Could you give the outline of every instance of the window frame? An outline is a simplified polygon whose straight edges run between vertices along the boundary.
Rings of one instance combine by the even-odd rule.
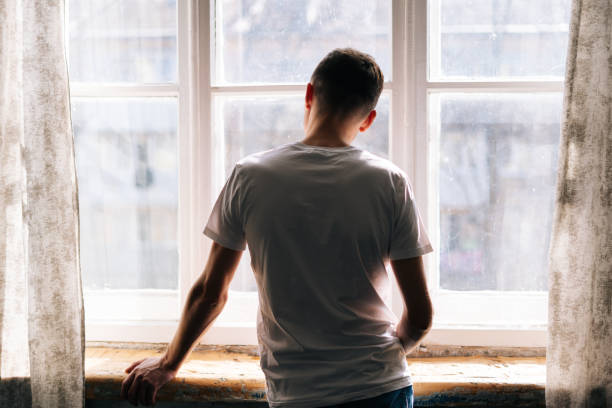
[[[453,81],[431,80],[428,76],[428,26],[431,16],[427,0],[392,0],[392,81],[384,83],[384,91],[390,94],[390,117],[389,158],[406,172],[412,182],[417,202],[434,247],[434,253],[424,257],[428,280],[436,314],[434,326],[424,343],[441,345],[519,347],[544,347],[546,343],[546,324],[527,324],[512,326],[491,323],[453,324],[458,303],[469,310],[482,310],[482,302],[496,306],[488,309],[515,307],[537,307],[545,319],[548,292],[510,292],[488,291],[461,292],[438,289],[439,246],[437,173],[432,170],[437,162],[432,117],[428,107],[429,95],[444,92],[563,92],[563,81],[534,79],[493,81]],[[168,314],[122,319],[89,319],[86,323],[88,341],[110,341],[166,342],[170,340],[177,326],[182,306],[192,283],[202,272],[212,241],[201,233],[214,202],[219,167],[217,149],[214,143],[213,103],[215,95],[255,95],[302,94],[306,84],[212,86],[212,76],[214,60],[210,18],[214,15],[214,0],[177,0],[178,83],[166,85],[121,85],[71,84],[71,96],[174,96],[178,98],[179,114],[178,129],[179,149],[179,288],[176,300],[166,299],[164,308],[175,308],[177,317],[173,319]],[[200,340],[205,344],[257,344],[255,321],[248,323],[216,322]],[[235,308],[235,314],[256,306],[257,293],[243,295],[231,293],[226,308]],[[135,295],[150,302],[158,301],[162,291],[126,291],[121,301],[126,302]],[[392,289],[391,308],[397,316],[401,316],[403,304],[395,279],[391,278]],[[86,307],[102,311],[105,299],[85,290]],[[156,314],[162,307],[152,306]]]
[[[447,345],[480,346],[546,347],[546,331],[548,291],[452,291],[439,288],[439,251],[435,251],[426,261],[428,280],[436,312],[434,328],[427,338],[427,343]],[[413,19],[412,32],[408,33],[415,39],[413,51],[415,59],[412,69],[416,70],[414,96],[417,113],[413,139],[417,145],[414,151],[423,153],[415,155],[415,160],[422,159],[417,165],[415,194],[418,200],[424,196],[427,203],[419,202],[434,248],[440,248],[439,223],[439,192],[436,142],[439,133],[436,129],[435,112],[429,110],[429,97],[434,94],[449,93],[563,93],[563,79],[532,77],[516,79],[505,78],[498,80],[446,80],[429,77],[430,43],[435,47],[429,27],[432,20],[437,18],[436,8],[441,0],[413,0],[411,4]],[[514,315],[529,316],[535,312],[538,318],[536,322],[523,322],[519,324],[501,324],[495,320],[496,310],[512,311]],[[480,322],[467,323],[454,323],[460,316],[455,312],[460,309],[480,312]]]
[[[192,151],[194,130],[193,92],[190,86],[195,72],[193,64],[189,63],[192,54],[190,48],[193,41],[190,29],[193,25],[190,2],[177,0],[177,54],[178,64],[177,79],[175,83],[99,83],[74,81],[70,83],[70,98],[139,98],[169,97],[176,98],[178,115],[177,119],[178,197],[177,223],[178,267],[178,290],[158,289],[141,289],[131,290],[125,289],[99,290],[83,289],[84,305],[86,312],[86,341],[123,341],[164,342],[169,341],[178,324],[182,299],[186,298],[190,285],[194,259],[193,255],[196,250],[194,238],[187,227],[188,223],[192,222],[195,205],[194,189],[196,172],[191,169],[199,156]],[[69,60],[69,5],[67,3],[65,15],[65,32],[66,56]]]

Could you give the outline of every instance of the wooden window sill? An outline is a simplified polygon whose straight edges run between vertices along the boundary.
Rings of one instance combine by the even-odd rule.
[[[413,381],[416,401],[426,406],[466,406],[544,406],[545,357],[508,357],[470,356],[466,357],[409,357],[408,361]],[[264,377],[259,367],[259,358],[251,347],[209,346],[195,350],[179,372],[177,378],[163,388],[158,395],[158,401],[191,402],[266,402]],[[86,351],[86,395],[88,400],[119,400],[121,383],[125,377],[124,370],[132,362],[149,356],[161,356],[163,348],[132,349],[120,347],[88,347]]]

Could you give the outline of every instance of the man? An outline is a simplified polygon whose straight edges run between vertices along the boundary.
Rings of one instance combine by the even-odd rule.
[[[227,298],[228,288],[247,242],[259,293],[257,327],[262,369],[266,378],[268,403],[272,407],[386,407],[403,408],[412,406],[412,387],[405,357],[422,339],[432,324],[432,307],[428,294],[421,255],[432,250],[419,216],[410,185],[404,172],[390,162],[351,145],[357,133],[368,129],[376,117],[375,107],[383,87],[383,74],[371,56],[352,49],[339,49],[331,52],[317,66],[306,89],[304,125],[305,139],[246,157],[236,164],[214,207],[204,233],[214,241],[205,270],[190,291],[178,329],[164,356],[135,362],[125,371],[131,374],[123,381],[122,396],[134,403],[153,404],[157,390],[173,378],[193,346],[222,310]],[[388,287],[387,262],[391,264],[405,302],[405,308],[399,322],[382,300]]]

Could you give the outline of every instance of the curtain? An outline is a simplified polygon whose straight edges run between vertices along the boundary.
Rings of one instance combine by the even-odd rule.
[[[573,0],[565,84],[564,107],[555,214],[550,253],[549,318],[546,397],[547,407],[612,407],[612,168],[612,0]]]
[[[84,350],[83,305],[79,261],[78,209],[73,137],[71,127],[67,68],[64,50],[64,0],[0,0],[0,407],[82,407],[84,403]]]

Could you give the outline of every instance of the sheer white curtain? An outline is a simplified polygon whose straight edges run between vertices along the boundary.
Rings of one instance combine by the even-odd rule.
[[[564,116],[559,166],[556,210],[551,247],[546,399],[548,408],[612,406],[612,132],[612,0],[574,0],[572,13],[565,85]]]
[[[78,210],[73,138],[71,129],[67,70],[63,44],[64,0],[0,0],[0,348],[0,407],[82,407],[84,402],[83,354],[84,350],[83,307],[79,267]]]

